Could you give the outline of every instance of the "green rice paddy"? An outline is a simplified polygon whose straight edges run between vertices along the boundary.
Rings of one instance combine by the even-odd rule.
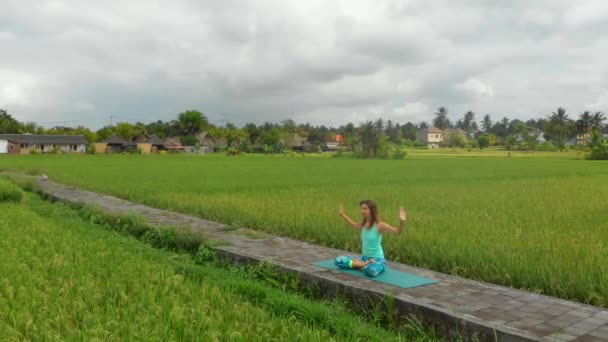
[[[412,153],[404,160],[359,160],[339,158],[288,156],[138,156],[120,155],[106,156],[4,156],[0,158],[0,169],[27,171],[35,170],[47,172],[51,180],[121,197],[153,206],[186,213],[234,225],[239,225],[334,247],[356,251],[360,250],[359,237],[337,216],[338,204],[343,203],[352,219],[359,219],[358,201],[370,198],[377,201],[382,219],[397,225],[399,205],[406,206],[408,219],[404,233],[398,236],[386,236],[384,240],[385,253],[389,259],[465,277],[528,290],[601,306],[608,306],[608,163],[582,160],[576,153],[535,155],[514,153],[510,159],[502,152],[468,154],[457,151],[440,154],[434,152]]]

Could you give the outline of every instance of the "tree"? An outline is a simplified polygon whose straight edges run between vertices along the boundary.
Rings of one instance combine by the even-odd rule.
[[[483,130],[485,133],[489,133],[491,131],[492,127],[492,121],[488,113],[483,117],[482,126]]]
[[[295,121],[291,119],[289,119],[281,122],[282,126],[282,130],[285,132],[289,132],[290,133],[294,132],[296,125]]]
[[[104,141],[108,139],[110,137],[115,134],[115,127],[113,126],[108,125],[103,127],[96,132],[97,137],[97,141]]]
[[[473,124],[475,124],[475,113],[471,111],[467,111],[464,115],[462,119],[458,120],[457,124],[457,128],[459,128],[465,130],[470,136],[470,133],[474,133],[473,130]]]
[[[231,147],[234,142],[236,142],[238,146],[246,137],[246,133],[242,130],[235,127],[231,127],[233,128],[227,128],[224,132],[228,147]]]
[[[509,119],[505,117],[499,122],[496,122],[494,125],[491,130],[495,135],[499,137],[504,141],[509,134]]]
[[[133,136],[136,137],[144,137],[148,136],[148,133],[146,125],[141,122],[137,122],[134,126],[133,124]]]
[[[606,118],[602,112],[597,112],[591,117],[590,122],[591,128],[596,131],[601,132],[602,130],[603,123],[606,119]]]
[[[280,133],[278,129],[274,128],[273,127],[272,129],[265,131],[262,136],[262,144],[270,146],[276,151],[275,147],[279,145],[278,144],[280,140]]]
[[[445,107],[439,107],[437,112],[435,114],[436,117],[433,121],[433,125],[438,128],[443,130],[450,127],[450,122],[448,116],[448,109]]]
[[[576,122],[576,128],[577,134],[581,135],[585,134],[589,132],[592,126],[592,116],[590,112],[586,111],[580,114],[579,113],[579,118]]]
[[[259,141],[259,138],[260,140],[262,134],[262,130],[261,129],[257,127],[255,123],[247,123],[243,129],[246,134],[248,135],[250,143],[255,146]]]
[[[22,124],[20,129],[19,130],[20,133],[26,134],[44,134],[45,132],[44,128],[37,125],[36,123],[32,122],[28,122]]]
[[[490,144],[490,140],[488,134],[481,134],[477,139],[477,143],[480,149],[482,150]]]
[[[6,110],[0,109],[0,134],[14,134],[19,133],[20,125],[19,121],[18,121],[11,116]]]
[[[149,124],[145,126],[147,132],[151,135],[155,135],[159,137],[160,138],[165,138],[167,135],[167,129],[166,131],[167,125],[162,120],[158,120],[158,121],[150,123]]]
[[[381,127],[370,121],[368,121],[359,127],[358,133],[359,133],[362,150],[365,158],[373,158],[378,150],[381,134]]]
[[[450,134],[447,140],[447,145],[450,147],[464,147],[466,143],[466,140],[464,136],[460,134]]]
[[[211,126],[207,128],[206,133],[207,131],[207,136],[212,142],[214,146],[215,147],[217,140],[223,137],[224,135],[224,130],[219,127]]]
[[[75,135],[82,135],[86,139],[88,143],[92,143],[96,141],[97,141],[98,138],[96,133],[91,131],[89,128],[82,126],[77,126],[73,131],[74,136]]]
[[[505,149],[508,151],[511,151],[517,144],[517,136],[513,134],[511,134],[507,136],[504,142]]]
[[[529,151],[535,151],[536,147],[538,143],[538,138],[540,134],[540,131],[534,127],[528,125],[523,123],[524,122],[519,122],[516,128],[517,129],[517,133],[521,138],[521,139],[524,144],[525,148]]]
[[[131,141],[135,135],[135,130],[133,125],[127,122],[118,122],[115,128],[115,134],[128,141]]]
[[[199,133],[209,126],[208,118],[202,113],[196,110],[189,110],[178,115],[178,120],[182,135],[195,135]]]
[[[560,151],[564,151],[566,138],[568,134],[570,121],[571,121],[568,117],[568,115],[565,108],[559,107],[556,112],[553,112],[549,119],[549,124],[547,128],[547,133],[552,139],[555,143]]]

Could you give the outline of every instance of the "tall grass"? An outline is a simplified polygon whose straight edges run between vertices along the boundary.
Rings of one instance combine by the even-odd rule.
[[[19,187],[5,179],[0,178],[0,203],[5,202],[9,202],[18,203],[24,200],[24,195],[23,191]]]
[[[0,204],[0,258],[3,264],[0,282],[0,329],[4,339],[11,340],[244,340],[258,341],[279,340],[323,341],[330,340],[391,340],[406,339],[428,341],[436,339],[414,331],[408,336],[400,336],[364,322],[337,305],[321,305],[241,277],[227,269],[219,268],[214,264],[197,265],[189,257],[151,248],[134,239],[105,230],[82,220],[77,212],[65,206],[49,204],[33,197],[28,202],[32,209],[16,204]]]
[[[351,217],[358,218],[357,202],[369,197],[378,201],[382,218],[390,223],[397,223],[399,205],[404,205],[408,212],[408,222],[402,235],[384,237],[387,258],[444,272],[602,306],[608,306],[608,219],[608,172],[604,163],[576,160],[570,154],[560,158],[538,157],[413,157],[400,161],[294,157],[152,156],[15,156],[0,160],[0,167],[23,170],[44,168],[53,180],[133,200],[154,206],[187,213],[235,225],[242,225],[329,246],[357,251],[361,248],[359,238],[337,216],[337,206],[344,203]]]

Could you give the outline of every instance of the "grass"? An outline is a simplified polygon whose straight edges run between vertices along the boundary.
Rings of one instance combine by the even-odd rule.
[[[360,250],[360,240],[337,215],[338,204],[344,203],[350,216],[358,220],[358,201],[367,198],[376,199],[383,219],[396,225],[399,205],[407,207],[408,221],[404,235],[384,237],[384,247],[389,259],[448,273],[606,307],[608,303],[608,211],[606,206],[608,175],[605,163],[581,160],[575,152],[505,157],[503,151],[488,151],[489,155],[470,156],[462,151],[450,156],[443,150],[441,155],[417,155],[413,152],[404,160],[357,160],[332,158],[252,156],[238,157],[212,156],[9,156],[0,160],[0,168],[15,170],[44,170],[52,180],[144,203],[153,206],[183,212],[237,226],[253,228],[329,246],[355,251]]]
[[[341,340],[408,340],[429,341],[438,340],[415,325],[404,328],[402,333],[391,332],[364,321],[336,303],[321,304],[250,279],[237,269],[220,268],[216,263],[196,263],[188,255],[155,249],[133,238],[103,229],[98,225],[83,220],[80,213],[64,205],[49,203],[30,195],[27,204],[0,203],[0,259],[4,260],[0,283],[0,330],[6,340],[244,340],[257,341],[280,340],[322,341]]]
[[[16,185],[12,183],[7,180],[0,178],[0,203],[5,202],[11,202],[18,203],[22,202],[24,198],[24,194],[22,190]]]

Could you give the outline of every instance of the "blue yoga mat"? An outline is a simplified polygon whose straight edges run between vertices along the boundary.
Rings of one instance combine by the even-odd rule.
[[[362,270],[344,269],[335,266],[334,259],[329,260],[327,260],[311,263],[313,265],[346,273],[356,276],[380,282],[389,284],[403,288],[410,288],[430,284],[437,283],[437,281],[412,274],[388,268],[382,273],[375,277],[368,277]]]

